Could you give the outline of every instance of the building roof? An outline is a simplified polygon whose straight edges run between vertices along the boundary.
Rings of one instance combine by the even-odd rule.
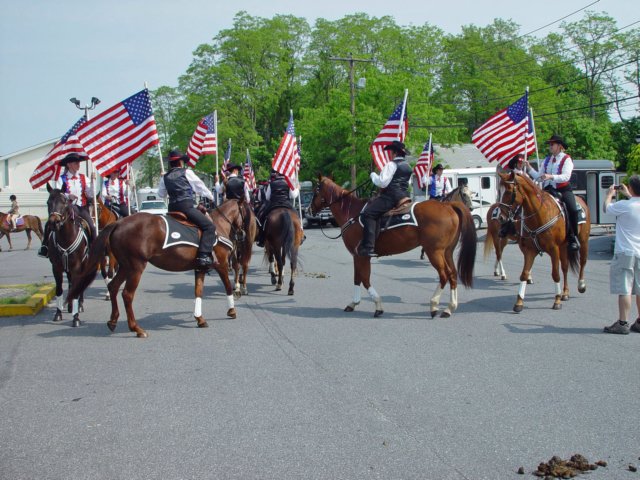
[[[434,162],[443,164],[444,168],[473,168],[488,167],[492,165],[477,148],[474,144],[451,145],[447,146],[434,144],[435,157]]]
[[[50,144],[52,146],[60,139],[52,139],[26,148],[21,150],[4,155],[0,155],[0,161],[24,154]]]

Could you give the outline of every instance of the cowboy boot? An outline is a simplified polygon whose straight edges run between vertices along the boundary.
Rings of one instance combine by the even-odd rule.
[[[377,223],[376,219],[365,216],[362,218],[364,226],[363,231],[363,237],[358,247],[357,252],[359,256],[375,257],[376,255],[374,248],[375,235]]]

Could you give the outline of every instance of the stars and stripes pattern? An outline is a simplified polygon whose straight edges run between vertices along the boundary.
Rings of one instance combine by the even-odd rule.
[[[414,168],[413,172],[417,179],[420,188],[426,188],[422,181],[423,177],[430,172],[433,164],[434,156],[434,152],[432,142],[431,144],[431,137],[427,143],[426,143],[420,156]]]
[[[505,166],[516,154],[521,153],[528,155],[535,152],[535,134],[528,106],[528,93],[506,108],[498,112],[472,133],[472,141],[482,153],[490,162],[497,161],[501,166]]]
[[[278,149],[272,161],[272,169],[282,174],[291,188],[295,188],[297,181],[297,174],[300,164],[300,157],[295,134],[295,129],[293,115],[291,114],[287,128],[284,134]]]
[[[83,146],[78,140],[76,134],[79,128],[86,123],[86,117],[82,116],[62,137],[47,154],[45,157],[37,166],[29,179],[32,188],[35,189],[40,187],[49,181],[54,181],[59,178],[61,171],[59,163],[65,156],[71,153],[76,153],[80,155],[86,156]]]
[[[119,169],[127,163],[131,163],[149,148],[159,143],[159,139],[151,105],[148,90],[144,89],[96,116],[81,127],[77,133],[78,139],[100,175],[105,176],[114,170]]]
[[[395,140],[404,141],[408,127],[407,112],[403,101],[395,109],[378,135],[372,143],[370,147],[370,151],[373,157],[373,160],[378,170],[382,170],[385,164],[389,162],[392,158],[392,153],[384,150],[384,147],[388,145]],[[404,117],[401,119],[401,114]]]
[[[208,154],[215,155],[217,150],[217,138],[215,120],[215,115],[213,112],[212,114],[205,116],[198,124],[187,148],[187,154],[189,157],[188,166],[194,167],[200,156],[206,155]]]
[[[248,150],[247,153],[246,160],[243,171],[243,175],[247,188],[251,191],[255,190],[257,187],[254,171],[253,171],[251,159]]]

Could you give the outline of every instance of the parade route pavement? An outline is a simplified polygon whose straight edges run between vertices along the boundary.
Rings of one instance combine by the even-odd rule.
[[[207,276],[202,311],[211,328],[199,330],[193,317],[193,273],[168,273],[148,266],[133,302],[138,321],[150,336],[141,340],[128,331],[121,299],[121,317],[115,334],[106,329],[111,305],[103,299],[107,288],[100,278],[87,290],[81,328],[72,328],[69,313],[61,324],[53,324],[54,302],[33,317],[0,317],[0,480],[137,479],[516,479],[521,465],[529,478],[540,462],[580,453],[593,462],[604,459],[609,464],[584,476],[590,480],[636,478],[628,469],[629,464],[640,466],[640,333],[623,336],[603,334],[601,329],[617,320],[617,298],[608,292],[612,236],[591,237],[586,294],[577,293],[577,277],[570,275],[571,298],[560,311],[552,311],[554,288],[548,256],[536,259],[523,313],[513,314],[523,256],[516,245],[506,247],[504,262],[509,278],[504,282],[493,276],[493,259],[482,260],[484,230],[480,231],[473,289],[459,288],[459,308],[450,319],[430,318],[428,302],[436,287],[436,271],[419,257],[419,251],[373,260],[372,283],[383,299],[384,315],[374,319],[374,304],[363,289],[361,303],[352,314],[343,311],[353,295],[352,260],[341,241],[327,238],[320,229],[309,229],[300,253],[301,265],[293,297],[284,292],[274,292],[261,251],[256,246],[249,278],[249,294],[236,301],[237,320],[226,318],[227,305],[219,278]],[[15,250],[8,252],[5,238],[0,253],[0,284],[52,281],[50,263],[36,256],[36,248],[24,252],[26,235],[13,234]],[[340,231],[333,227],[323,232],[334,238]],[[442,295],[442,308],[449,299],[448,287]]]

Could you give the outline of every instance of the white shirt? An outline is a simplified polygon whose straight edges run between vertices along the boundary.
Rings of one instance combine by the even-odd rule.
[[[381,188],[386,188],[392,180],[395,173],[397,169],[397,164],[394,157],[394,161],[387,162],[384,166],[379,174],[372,172],[370,173],[370,177],[373,184]],[[398,158],[405,158],[403,157],[395,157]]]
[[[66,196],[73,195],[78,198],[72,203],[79,206],[82,206],[82,184],[81,177],[85,177],[85,182],[86,186],[85,193],[87,199],[90,200],[93,196],[93,189],[91,180],[87,178],[84,174],[77,172],[73,175],[69,170],[66,175],[67,179],[67,189]],[[63,183],[62,174],[55,184],[55,188],[62,189]]]
[[[206,186],[200,178],[190,169],[185,169],[185,175],[195,193],[202,197],[209,198],[207,199],[213,200],[213,196],[210,190]],[[161,177],[160,182],[158,188],[158,195],[162,198],[166,198],[168,194],[164,182],[164,177]]]
[[[106,188],[103,182],[103,187],[101,191],[101,198],[103,202],[110,201],[110,198],[113,198],[115,203],[121,203],[120,190],[122,184],[123,199],[125,204],[128,203],[128,187],[124,181],[118,178],[114,179],[115,180],[107,179],[105,180],[106,184]]]
[[[540,173],[531,167],[527,170],[529,174],[533,179],[537,179],[541,176],[546,173],[553,175],[553,179],[543,182],[543,187],[551,184],[554,188],[559,183],[569,182],[574,166],[573,162],[570,156],[563,152],[559,152],[556,156],[551,156],[545,169],[546,158],[542,163]],[[564,163],[561,172],[559,169],[563,156],[567,157]]]
[[[435,196],[438,197],[443,196],[448,193],[452,192],[452,187],[448,177],[446,177],[443,175],[435,175]],[[427,195],[429,192],[429,187],[433,180],[434,176],[430,175],[425,175],[422,179],[422,184],[427,186]]]
[[[640,258],[640,197],[631,197],[631,198],[614,202],[609,204],[606,210],[606,214],[612,214],[616,216],[615,253],[622,253],[629,256]]]

